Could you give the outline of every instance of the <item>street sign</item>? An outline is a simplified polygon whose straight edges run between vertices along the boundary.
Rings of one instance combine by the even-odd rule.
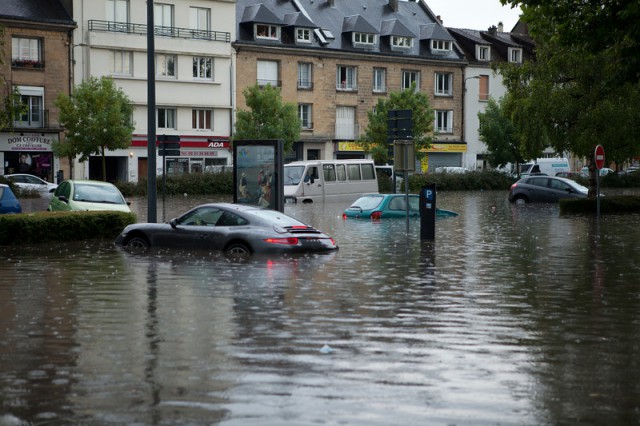
[[[605,161],[605,154],[604,149],[602,145],[597,145],[595,149],[595,155],[594,153],[595,162],[597,169],[600,170],[604,167]]]

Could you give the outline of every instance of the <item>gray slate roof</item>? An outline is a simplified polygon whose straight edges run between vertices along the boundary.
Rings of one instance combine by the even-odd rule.
[[[0,0],[0,19],[33,22],[39,22],[62,25],[70,25],[75,26],[75,22],[59,0]]]
[[[464,54],[454,46],[451,52],[432,52],[430,48],[431,39],[454,41],[454,39],[437,19],[432,11],[421,1],[398,1],[398,10],[394,11],[388,0],[237,0],[238,37],[237,44],[261,44],[266,42],[253,39],[252,24],[257,23],[314,28],[314,36],[311,42],[299,47],[307,49],[332,50],[410,57],[451,61],[465,61]],[[353,46],[351,35],[354,31],[379,35],[377,45],[372,48],[363,49]],[[413,48],[400,51],[392,51],[389,40],[391,36],[414,37]],[[292,24],[290,14],[298,14],[307,18],[308,22],[301,24]],[[288,35],[279,42],[282,46],[295,47],[294,37]],[[273,40],[266,44],[273,46]]]

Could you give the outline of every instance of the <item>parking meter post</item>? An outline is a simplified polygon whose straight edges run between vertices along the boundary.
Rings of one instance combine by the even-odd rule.
[[[435,237],[436,202],[436,185],[434,184],[423,186],[420,192],[420,210],[421,226],[420,235],[422,240],[429,240],[434,241]]]

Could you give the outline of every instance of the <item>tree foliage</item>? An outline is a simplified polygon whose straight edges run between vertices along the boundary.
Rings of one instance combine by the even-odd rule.
[[[394,110],[412,110],[412,132],[416,152],[429,148],[433,139],[434,112],[430,107],[429,99],[426,94],[416,91],[414,84],[412,87],[398,92],[391,92],[388,98],[379,98],[374,109],[368,112],[368,123],[364,137],[360,142],[366,151],[370,152],[377,163],[386,163],[388,159],[388,112]]]
[[[537,46],[535,59],[518,67],[508,63],[501,68],[508,91],[502,107],[517,128],[525,157],[534,158],[548,145],[557,152],[569,152],[591,159],[596,145],[601,143],[606,149],[607,160],[621,163],[640,154],[640,142],[635,136],[640,129],[640,60],[637,53],[640,30],[640,3],[635,2],[562,0],[551,2],[540,0],[501,0],[504,4],[521,5],[524,19]]]
[[[262,86],[256,85],[246,88],[243,92],[249,110],[239,110],[236,115],[236,128],[234,138],[238,140],[282,139],[284,143],[284,149],[287,153],[292,150],[293,143],[299,139],[301,126],[295,105],[291,103],[283,103],[279,89],[270,85]]]
[[[111,78],[105,77],[98,78],[92,77],[74,88],[71,96],[61,93],[56,99],[55,104],[60,110],[59,120],[66,132],[64,141],[56,144],[52,148],[57,156],[72,158],[80,156],[79,161],[84,162],[92,155],[101,155],[102,161],[103,179],[106,180],[106,170],[105,151],[110,150],[125,149],[130,146],[134,127],[132,121],[133,107],[125,93],[117,87]]]
[[[498,102],[490,98],[484,112],[478,113],[480,125],[479,130],[480,139],[484,142],[487,148],[487,159],[491,165],[495,167],[509,163],[516,164],[524,163],[525,159],[521,151],[520,139],[518,138],[515,127],[509,118],[505,116]]]

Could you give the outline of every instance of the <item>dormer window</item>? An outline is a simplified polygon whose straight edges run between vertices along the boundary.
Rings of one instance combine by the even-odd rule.
[[[476,60],[481,61],[490,61],[490,47],[488,46],[476,45]]]
[[[447,52],[452,50],[452,42],[447,40],[431,40],[431,48],[433,51],[440,52]]]
[[[411,49],[413,45],[413,39],[412,37],[400,36],[392,36],[391,39],[391,43],[392,49]]]
[[[376,34],[366,33],[354,32],[352,40],[353,40],[353,45],[357,47],[370,47],[375,45],[376,39]]]
[[[522,49],[520,48],[514,48],[510,47],[508,50],[509,60],[509,62],[514,63],[522,63]]]
[[[255,29],[255,38],[260,39],[279,40],[279,33],[280,29],[277,25],[259,24],[255,24],[254,31]]]
[[[307,28],[297,28],[296,31],[296,42],[299,43],[311,43],[311,29]]]

